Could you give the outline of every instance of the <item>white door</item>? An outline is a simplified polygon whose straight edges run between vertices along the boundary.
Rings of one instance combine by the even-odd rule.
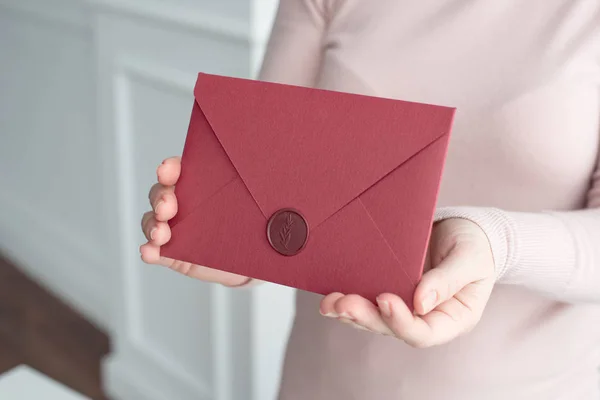
[[[148,209],[147,192],[154,180],[156,167],[164,157],[181,153],[192,106],[197,71],[252,78],[258,69],[277,0],[0,0],[0,45],[2,80],[1,167],[18,166],[10,175],[0,175],[6,191],[0,192],[0,245],[49,286],[112,333],[113,352],[103,365],[108,391],[117,400],[269,400],[275,397],[283,351],[293,312],[293,290],[269,284],[252,289],[232,290],[187,279],[163,268],[142,264],[137,247],[144,241],[139,228],[140,216]],[[57,198],[52,193],[61,194],[69,199]]]

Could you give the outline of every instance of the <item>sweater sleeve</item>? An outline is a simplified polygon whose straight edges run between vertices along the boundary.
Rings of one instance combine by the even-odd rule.
[[[303,86],[314,86],[317,80],[321,64],[323,35],[326,27],[327,15],[327,10],[322,0],[281,0],[278,9],[259,76],[259,80],[281,83]]]
[[[436,211],[435,221],[450,218],[463,218],[471,220],[480,226],[489,239],[496,266],[496,279],[499,284],[519,285],[540,292],[557,300],[567,302],[589,302],[600,303],[600,160],[588,192],[587,205],[585,209],[561,212],[546,212],[532,213],[504,211],[496,208],[462,207],[453,207],[441,208]]]

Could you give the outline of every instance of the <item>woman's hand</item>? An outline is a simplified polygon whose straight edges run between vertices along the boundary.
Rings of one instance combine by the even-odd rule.
[[[372,332],[396,337],[415,347],[423,348],[445,343],[474,328],[480,319],[488,300],[495,282],[494,262],[489,243],[485,234],[477,224],[465,219],[446,219],[434,225],[430,241],[424,275],[417,287],[414,297],[414,315],[399,296],[389,293],[381,294],[377,299],[378,306],[358,295],[334,293],[327,296],[321,301],[320,312],[324,315]]]
[[[200,280],[219,283],[228,286],[238,286],[249,282],[250,278],[189,263],[160,256],[160,247],[168,242],[171,237],[171,231],[167,221],[173,218],[177,212],[177,201],[174,191],[174,186],[179,178],[181,169],[181,158],[167,158],[157,169],[158,182],[150,189],[149,198],[152,210],[144,214],[142,218],[142,229],[148,241],[140,247],[141,258],[146,263],[163,265],[183,274]]]

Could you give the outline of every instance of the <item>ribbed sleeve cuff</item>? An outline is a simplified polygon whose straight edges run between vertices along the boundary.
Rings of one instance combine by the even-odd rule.
[[[438,209],[435,216],[435,222],[450,218],[464,218],[476,223],[488,236],[496,267],[496,277],[498,283],[521,285],[553,294],[564,293],[568,286],[576,260],[576,243],[570,231],[559,216],[549,213],[531,213],[507,212],[493,208],[465,207],[449,207]]]

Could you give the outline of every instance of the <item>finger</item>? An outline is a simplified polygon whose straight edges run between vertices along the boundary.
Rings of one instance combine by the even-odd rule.
[[[344,294],[335,292],[326,296],[321,300],[320,307],[319,311],[321,315],[328,317],[334,318],[338,318],[339,316],[335,310],[335,302],[340,298],[344,297]]]
[[[426,314],[442,303],[450,299],[467,285],[483,278],[481,266],[477,265],[472,260],[477,258],[467,256],[468,252],[460,249],[454,249],[447,257],[443,259],[439,265],[424,274],[415,291],[414,298],[414,307],[417,314],[422,315]]]
[[[223,271],[178,260],[170,260],[171,263],[168,267],[186,276],[208,282],[218,283],[230,287],[235,287],[247,284],[251,279],[251,278],[244,276]]]
[[[470,331],[480,319],[483,313],[488,300],[492,291],[494,285],[494,281],[478,281],[470,284],[465,287],[452,298],[457,301],[456,307],[460,308],[453,313],[454,319],[461,319],[465,321],[464,325],[465,331]],[[454,310],[446,309],[449,313]],[[463,312],[462,316],[459,312]]]
[[[343,317],[347,318],[355,324],[373,332],[388,335],[393,335],[393,333],[382,318],[377,307],[370,301],[359,295],[351,294],[338,299],[335,303],[334,306],[336,313]]]
[[[393,294],[387,293],[378,296],[377,301],[382,319],[390,329],[395,336],[412,346],[420,348],[429,346],[435,343],[431,327],[421,318],[413,314],[405,303],[401,298]]]
[[[152,228],[148,228],[148,225],[150,222],[154,217],[154,212],[150,211],[143,214],[141,222],[141,227],[142,231],[148,240],[149,236],[150,230]]]
[[[399,297],[391,294],[385,294],[378,297],[378,303],[382,312],[382,317],[397,337],[403,340],[412,346],[420,348],[443,344],[472,329],[480,319],[488,297],[493,287],[493,283],[482,281],[469,284],[454,296],[441,304],[424,316],[414,315]]]
[[[163,260],[160,255],[160,247],[150,243],[146,243],[139,247],[141,258],[145,263],[152,264],[156,264],[166,266],[166,260]]]
[[[166,195],[174,194],[174,187],[170,186],[165,186],[159,183],[155,183],[151,188],[148,197],[151,206],[154,211],[160,201],[164,200],[163,196]]]
[[[155,213],[155,218],[159,221],[167,221],[175,216],[178,210],[178,206],[176,196],[175,196],[173,187],[167,187],[157,183],[151,188],[149,196],[150,203]]]
[[[158,167],[156,172],[157,174],[157,178],[159,183],[165,186],[171,186],[175,185],[178,180],[180,176],[181,170],[181,157],[172,157],[164,160]]]
[[[440,344],[445,343],[473,329],[481,318],[485,305],[494,285],[486,282],[475,282],[468,285],[456,294],[455,296],[444,302],[422,318],[431,329],[431,333],[430,339],[433,344]]]
[[[371,331],[370,329],[366,328],[365,327],[354,322],[350,321],[349,325],[356,329],[371,333],[375,333],[378,334],[378,332]]]
[[[165,257],[160,256],[160,247],[150,243],[146,243],[140,247],[140,253],[143,261],[150,264],[162,265],[182,274],[193,278],[208,282],[219,283],[224,285],[233,287],[242,285],[249,282],[251,278],[194,264]]]
[[[157,246],[161,246],[165,244],[170,240],[171,236],[171,231],[169,226],[167,222],[156,221],[155,217],[153,212],[148,212],[144,214],[142,222],[142,228],[147,240],[151,243]]]

